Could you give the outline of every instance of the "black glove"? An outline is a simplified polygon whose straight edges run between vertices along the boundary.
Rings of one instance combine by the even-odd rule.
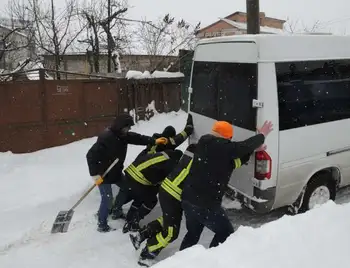
[[[186,125],[190,125],[193,126],[193,118],[191,114],[188,114],[187,122]]]

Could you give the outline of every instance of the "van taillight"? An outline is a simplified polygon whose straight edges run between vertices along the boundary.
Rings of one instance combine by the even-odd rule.
[[[255,153],[255,178],[259,180],[270,179],[271,177],[272,160],[269,154],[265,151],[260,151]]]

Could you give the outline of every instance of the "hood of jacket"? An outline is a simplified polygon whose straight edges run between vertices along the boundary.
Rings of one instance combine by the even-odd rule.
[[[116,134],[121,134],[121,130],[126,127],[130,127],[134,125],[134,123],[133,119],[130,115],[126,114],[121,114],[114,119],[110,127],[111,130]]]

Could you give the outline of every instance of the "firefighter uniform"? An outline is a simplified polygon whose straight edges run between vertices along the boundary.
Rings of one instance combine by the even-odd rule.
[[[193,122],[192,115],[188,114],[186,125],[184,129],[184,130],[177,134],[176,135],[176,130],[171,126],[166,127],[162,133],[160,134],[157,133],[153,134],[152,138],[156,139],[160,137],[164,137],[168,138],[168,143],[166,144],[153,145],[149,145],[140,153],[142,154],[149,153],[147,154],[152,154],[158,152],[160,152],[166,150],[173,150],[175,149],[183,143],[193,132]]]
[[[182,155],[181,150],[165,150],[167,151],[151,154],[139,155],[132,164],[125,169],[125,175],[127,179],[126,185],[133,200],[133,202],[126,216],[126,223],[123,229],[123,233],[134,229],[138,229],[139,221],[143,218],[154,208],[158,201],[157,197],[159,186],[164,179],[172,170],[175,167]]]
[[[184,153],[178,164],[174,169],[163,181],[159,190],[159,200],[163,215],[150,223],[145,227],[136,235],[129,235],[135,248],[138,249],[140,245],[144,240],[148,239],[146,247],[143,250],[141,254],[139,264],[144,265],[143,260],[152,259],[156,256],[170,243],[178,238],[182,217],[181,196],[183,185],[191,166],[195,148],[195,144],[191,144]]]

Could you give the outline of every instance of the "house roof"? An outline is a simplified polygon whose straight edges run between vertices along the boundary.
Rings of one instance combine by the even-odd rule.
[[[216,25],[217,24],[222,20],[220,18],[219,20],[203,28],[198,31],[199,33],[211,27]],[[246,13],[244,12],[239,11],[235,12],[225,17],[225,19],[229,19],[231,16],[238,15],[246,15]],[[264,17],[271,20],[274,20],[278,22],[285,23],[286,21],[287,20],[276,19],[278,18],[266,17],[268,16]],[[271,28],[270,26],[269,28]]]

